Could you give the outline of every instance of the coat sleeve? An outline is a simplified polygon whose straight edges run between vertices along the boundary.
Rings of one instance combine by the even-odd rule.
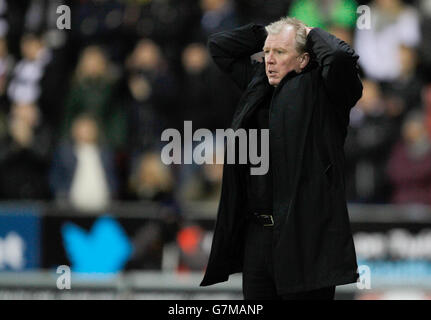
[[[262,51],[265,40],[267,35],[264,26],[253,24],[249,24],[230,31],[225,31],[216,33],[210,36],[208,40],[208,48],[211,56],[216,64],[223,72],[227,73],[242,90],[246,88],[252,76],[254,68],[251,61],[250,56],[258,52]]]
[[[362,84],[358,74],[357,60],[360,58],[348,44],[325,31],[319,28],[313,28],[308,35],[307,40],[307,51],[311,53],[312,58],[316,60],[319,65],[322,69],[322,76],[326,90],[329,96],[339,108],[348,108],[342,111],[347,111],[355,105],[362,95]]]

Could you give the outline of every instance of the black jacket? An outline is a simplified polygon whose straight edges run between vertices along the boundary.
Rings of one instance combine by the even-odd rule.
[[[358,57],[347,44],[321,29],[313,28],[307,38],[307,49],[313,59],[301,73],[291,72],[284,77],[274,91],[271,102],[269,123],[270,135],[270,153],[273,176],[273,209],[274,221],[273,254],[276,286],[279,294],[317,289],[325,286],[347,284],[358,280],[356,257],[345,197],[344,164],[344,141],[346,136],[350,110],[362,95],[362,85],[357,72]],[[263,26],[250,24],[231,31],[216,33],[209,38],[208,46],[215,63],[233,79],[244,92],[233,118],[232,127],[235,130],[241,127],[245,117],[261,102],[267,91],[271,89],[266,76],[264,63],[250,63],[250,55],[262,50],[267,35]],[[228,280],[230,274],[242,271],[245,215],[243,211],[244,205],[244,191],[241,185],[238,164],[224,164],[222,191],[210,257],[201,287]]]

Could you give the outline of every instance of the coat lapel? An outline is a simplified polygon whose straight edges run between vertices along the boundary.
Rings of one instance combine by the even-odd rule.
[[[244,100],[238,104],[243,107],[237,110],[233,118],[231,128],[234,130],[241,128],[243,124],[243,121],[247,115],[251,113],[262,101],[272,88],[269,84],[265,71],[265,67],[262,62],[258,67],[255,77],[254,76],[243,95]]]
[[[274,213],[278,220],[275,227],[281,227],[289,215],[295,200],[303,165],[303,157],[306,140],[309,130],[315,103],[315,96],[312,95],[314,83],[313,79],[312,72],[307,72],[291,77],[286,77],[280,89],[274,97],[271,118],[271,144],[274,169],[274,177],[285,179],[282,181],[275,181],[274,184],[287,186],[283,188],[275,188],[274,197],[274,203],[279,204]],[[304,81],[304,77],[310,78]]]

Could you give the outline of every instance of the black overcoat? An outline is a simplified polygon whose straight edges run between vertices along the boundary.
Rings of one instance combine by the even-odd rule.
[[[269,123],[271,167],[273,171],[273,213],[275,222],[273,236],[273,252],[275,279],[278,293],[283,294],[354,282],[358,279],[356,256],[345,197],[344,160],[344,143],[349,122],[349,113],[362,94],[362,85],[358,75],[357,61],[358,57],[347,44],[322,29],[313,28],[307,38],[307,49],[313,59],[301,73],[291,72],[283,78],[272,94]],[[250,56],[262,50],[267,35],[263,25],[250,24],[233,30],[214,34],[208,40],[209,51],[216,64],[233,79],[238,86],[244,91],[234,115],[231,127],[235,130],[242,127],[244,119],[257,107],[271,88],[266,77],[264,63],[252,63]],[[245,205],[239,165],[224,163],[224,169],[221,196],[210,256],[201,287],[228,280],[230,274],[242,271],[244,237]]]

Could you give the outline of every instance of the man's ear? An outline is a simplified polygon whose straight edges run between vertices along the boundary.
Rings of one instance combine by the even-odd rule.
[[[302,54],[300,58],[300,69],[303,70],[308,64],[310,60],[310,56],[308,52],[306,52]]]

